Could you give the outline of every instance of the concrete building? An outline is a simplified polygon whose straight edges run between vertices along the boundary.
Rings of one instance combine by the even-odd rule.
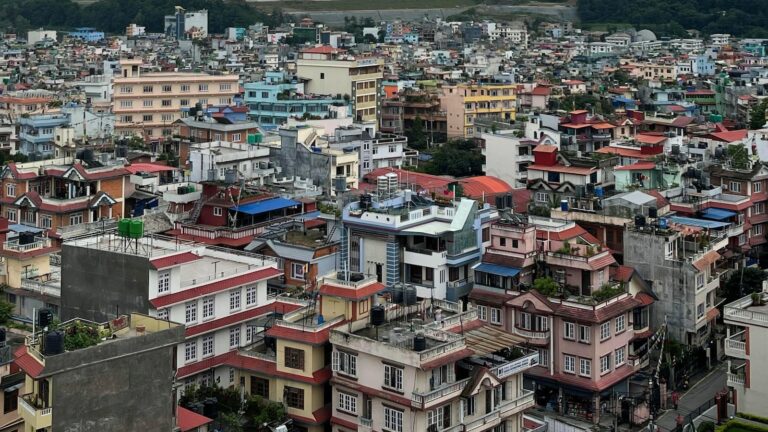
[[[27,45],[33,46],[40,42],[51,42],[55,43],[57,40],[57,32],[54,30],[45,30],[41,28],[37,30],[31,30],[27,32]]]
[[[332,431],[339,432],[352,429],[400,431],[406,432],[447,430],[480,431],[523,431],[522,412],[534,404],[533,392],[523,388],[522,373],[538,364],[538,353],[523,351],[516,347],[518,339],[482,322],[475,307],[462,312],[462,304],[436,300],[424,300],[423,312],[417,312],[422,305],[406,306],[387,305],[377,307],[367,314],[381,313],[381,321],[371,318],[351,326],[341,326],[330,331],[330,341],[333,345],[332,359],[333,375],[333,404]],[[360,289],[346,288],[352,297]],[[402,328],[403,323],[411,323],[409,328]]]
[[[126,28],[125,34],[127,38],[137,37],[138,36],[142,36],[146,34],[146,28],[145,26],[141,26],[134,23],[130,23]]]
[[[380,86],[383,75],[384,60],[374,57],[364,57],[349,55],[346,50],[334,48],[330,46],[320,46],[303,50],[296,61],[296,72],[298,77],[306,80],[305,89],[308,94],[335,95],[350,100],[353,118],[357,121],[376,121],[380,112]]]
[[[159,320],[142,314],[130,313],[102,324],[80,319],[66,321],[49,333],[39,331],[25,339],[25,344],[14,353],[15,363],[26,375],[24,388],[26,393],[18,397],[19,412],[24,420],[24,431],[45,432],[76,429],[81,431],[172,430],[174,426],[175,399],[172,389],[174,373],[173,361],[174,349],[184,336],[184,327],[180,324]],[[79,332],[85,333],[94,343],[85,347],[66,340]],[[72,388],[78,388],[79,397],[72,397]],[[108,379],[94,379],[94,377],[108,377]],[[102,334],[108,335],[106,339],[101,339]],[[146,414],[137,416],[137,411]]]
[[[476,201],[464,199],[454,202],[449,198],[441,198],[440,202],[430,200],[408,190],[400,190],[400,183],[407,184],[407,178],[398,178],[397,174],[391,173],[378,178],[376,198],[369,195],[370,205],[366,201],[354,202],[346,206],[343,212],[342,248],[341,263],[353,271],[375,276],[389,288],[402,284],[415,287],[417,297],[455,301],[467,295],[471,288],[470,268],[481,257],[486,241],[480,234],[499,214],[487,204],[479,209]]]
[[[765,305],[768,296],[764,291],[740,299],[725,305],[724,310],[724,322],[727,327],[727,336],[725,340],[725,351],[728,366],[727,383],[731,391],[732,400],[738,412],[751,413],[761,413],[768,412],[768,394],[767,390],[768,380],[762,366],[768,356],[768,348],[762,343],[768,335],[768,311]]]
[[[275,175],[281,172],[280,168],[276,168],[274,163],[270,162],[270,148],[241,143],[221,141],[203,143],[191,144],[189,155],[189,163],[191,167],[190,180],[194,182],[211,181],[246,181],[251,182],[255,185],[264,185],[274,179]]]
[[[105,33],[90,27],[79,27],[73,31],[68,33],[69,37],[79,39],[85,42],[89,43],[93,43],[103,41],[105,38]]]
[[[328,146],[337,150],[354,149],[358,152],[360,170],[359,174],[360,178],[373,171],[380,168],[399,168],[410,163],[418,157],[418,151],[407,149],[407,136],[376,132],[375,125],[367,124],[354,124],[347,127],[336,128],[333,136],[327,137]]]
[[[440,98],[441,109],[446,112],[447,120],[447,134],[449,138],[469,138],[474,136],[475,132],[474,123],[477,118],[485,118],[509,122],[515,119],[516,103],[516,84],[471,84],[463,83],[461,84],[443,86]]]
[[[720,285],[720,278],[727,271],[716,264],[721,258],[719,251],[728,245],[727,224],[716,224],[702,220],[680,217],[672,217],[659,224],[653,221],[646,224],[644,218],[628,225],[624,233],[624,264],[635,269],[642,278],[653,283],[652,287],[655,294],[665,301],[657,303],[653,309],[652,322],[659,323],[666,321],[668,325],[668,337],[687,345],[706,347],[714,336],[714,322],[719,313],[717,307],[723,302],[715,293]]]
[[[14,359],[12,347],[6,341],[4,336],[0,342],[0,391],[0,402],[2,402],[4,408],[0,416],[0,432],[23,432],[27,430],[20,412],[19,401],[19,396],[27,393],[25,385],[26,374],[22,371],[13,363]]]
[[[164,24],[165,34],[173,37],[179,40],[187,39],[204,38],[208,35],[208,10],[201,10],[194,12],[187,12],[182,8],[177,5],[176,12],[172,15],[166,15],[164,18]]]
[[[237,75],[211,75],[203,73],[162,72],[142,73],[141,68],[143,61],[139,59],[121,59],[120,64],[121,68],[120,75],[114,78],[114,94],[113,111],[115,115],[115,134],[124,136],[133,135],[143,136],[145,140],[158,140],[166,136],[172,135],[177,127],[174,122],[181,117],[182,108],[194,107],[197,102],[203,105],[230,105],[239,91]]]
[[[41,114],[32,116],[19,118],[18,123],[20,127],[18,135],[18,151],[26,156],[39,155],[43,157],[54,155],[54,130],[58,127],[69,126],[71,117],[64,114],[58,114],[48,115]]]

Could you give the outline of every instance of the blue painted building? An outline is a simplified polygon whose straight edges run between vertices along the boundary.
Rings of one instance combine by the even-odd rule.
[[[304,83],[296,81],[288,81],[282,72],[267,72],[263,81],[244,84],[245,91],[244,100],[247,107],[249,117],[262,125],[280,125],[286,123],[288,118],[294,117],[299,118],[306,116],[317,118],[325,118],[329,112],[328,107],[332,105],[349,105],[349,102],[338,95],[304,95]]]
[[[18,119],[20,130],[18,135],[19,143],[19,152],[25,155],[39,155],[45,157],[54,155],[54,144],[55,136],[54,132],[57,127],[65,127],[70,125],[70,116],[65,114],[56,114],[54,115],[34,115],[27,117],[22,117]]]
[[[105,33],[90,27],[80,27],[69,33],[70,38],[71,37],[80,39],[86,42],[97,42],[101,41],[105,39]]]

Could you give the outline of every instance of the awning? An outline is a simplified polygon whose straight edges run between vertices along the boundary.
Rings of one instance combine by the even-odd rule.
[[[277,197],[260,201],[244,204],[240,206],[234,206],[229,209],[250,215],[254,215],[287,208],[298,206],[301,204],[296,201],[284,198]]]
[[[683,225],[713,229],[727,227],[731,223],[714,221],[703,219],[689,218],[687,217],[673,216],[668,219],[673,222]]]
[[[721,221],[726,220],[737,215],[737,213],[733,211],[723,209],[715,208],[708,208],[702,211],[702,217],[713,220]]]
[[[494,264],[486,263],[480,263],[473,266],[473,269],[477,271],[503,276],[512,277],[520,273],[521,269],[512,267],[508,267]]]

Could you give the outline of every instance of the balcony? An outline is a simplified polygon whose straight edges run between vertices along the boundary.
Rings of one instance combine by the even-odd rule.
[[[440,404],[462,392],[471,379],[467,378],[453,383],[445,384],[432,391],[421,393],[414,392],[412,395],[412,406],[419,409],[429,409],[434,406]]]
[[[730,387],[744,387],[746,379],[744,374],[740,373],[736,373],[728,372],[727,375],[727,385]]]
[[[473,282],[472,278],[465,278],[460,280],[452,281],[448,281],[447,284],[447,288],[452,289],[461,289],[473,283]]]
[[[3,243],[3,249],[9,251],[20,253],[27,252],[51,246],[51,239],[44,237],[36,237],[34,241],[29,243],[23,244],[19,243],[19,238],[7,241]]]
[[[531,368],[539,364],[539,353],[536,351],[514,360],[500,365],[493,368],[491,372],[501,380],[514,374],[520,373]]]
[[[744,224],[742,223],[743,224],[734,225],[730,225],[727,229],[727,236],[730,237],[737,237],[741,235],[744,231]]]
[[[44,407],[44,405],[34,394],[26,394],[18,397],[18,399],[20,408],[19,411],[20,416],[24,419],[25,425],[33,430],[45,429],[51,427],[52,423],[52,407]]]
[[[446,251],[435,251],[426,249],[411,247],[407,247],[403,255],[403,260],[404,264],[416,265],[426,267],[436,268],[446,263],[447,253]]]
[[[725,339],[725,356],[741,359],[746,359],[747,356],[746,351],[745,331],[743,331]]]
[[[187,186],[179,186],[174,190],[170,190],[163,192],[163,200],[170,203],[182,204],[186,204],[192,202],[200,200],[202,196],[202,190],[196,190]]]
[[[358,431],[361,432],[368,432],[372,431],[372,425],[373,423],[371,418],[361,417],[360,416],[358,420]]]
[[[534,402],[534,392],[529,390],[522,390],[521,395],[514,399],[503,401],[491,412],[475,420],[465,423],[464,431],[469,432],[489,430],[498,425],[508,417],[521,412],[533,406]]]
[[[514,328],[514,333],[527,339],[542,340],[548,340],[550,335],[550,330],[542,331],[533,331],[524,329],[517,327]]]
[[[726,324],[745,325],[754,325],[764,327],[768,324],[768,305],[765,304],[768,299],[768,293],[761,293],[762,304],[758,305],[754,304],[750,295],[725,305],[724,310],[724,319]]]

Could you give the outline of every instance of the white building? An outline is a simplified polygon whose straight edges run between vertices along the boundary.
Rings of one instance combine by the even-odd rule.
[[[190,180],[194,182],[209,181],[223,181],[238,182],[242,180],[259,186],[265,184],[267,180],[273,179],[275,174],[281,172],[269,160],[270,151],[268,147],[262,146],[256,146],[244,143],[236,143],[225,141],[214,141],[203,143],[193,144],[190,148],[190,161],[192,168]]]
[[[729,34],[714,34],[710,35],[710,41],[712,45],[719,46],[729,45],[731,35]]]
[[[56,42],[57,40],[57,32],[54,30],[46,30],[42,29],[28,31],[27,38],[27,44],[31,46],[39,42],[47,41]]]

